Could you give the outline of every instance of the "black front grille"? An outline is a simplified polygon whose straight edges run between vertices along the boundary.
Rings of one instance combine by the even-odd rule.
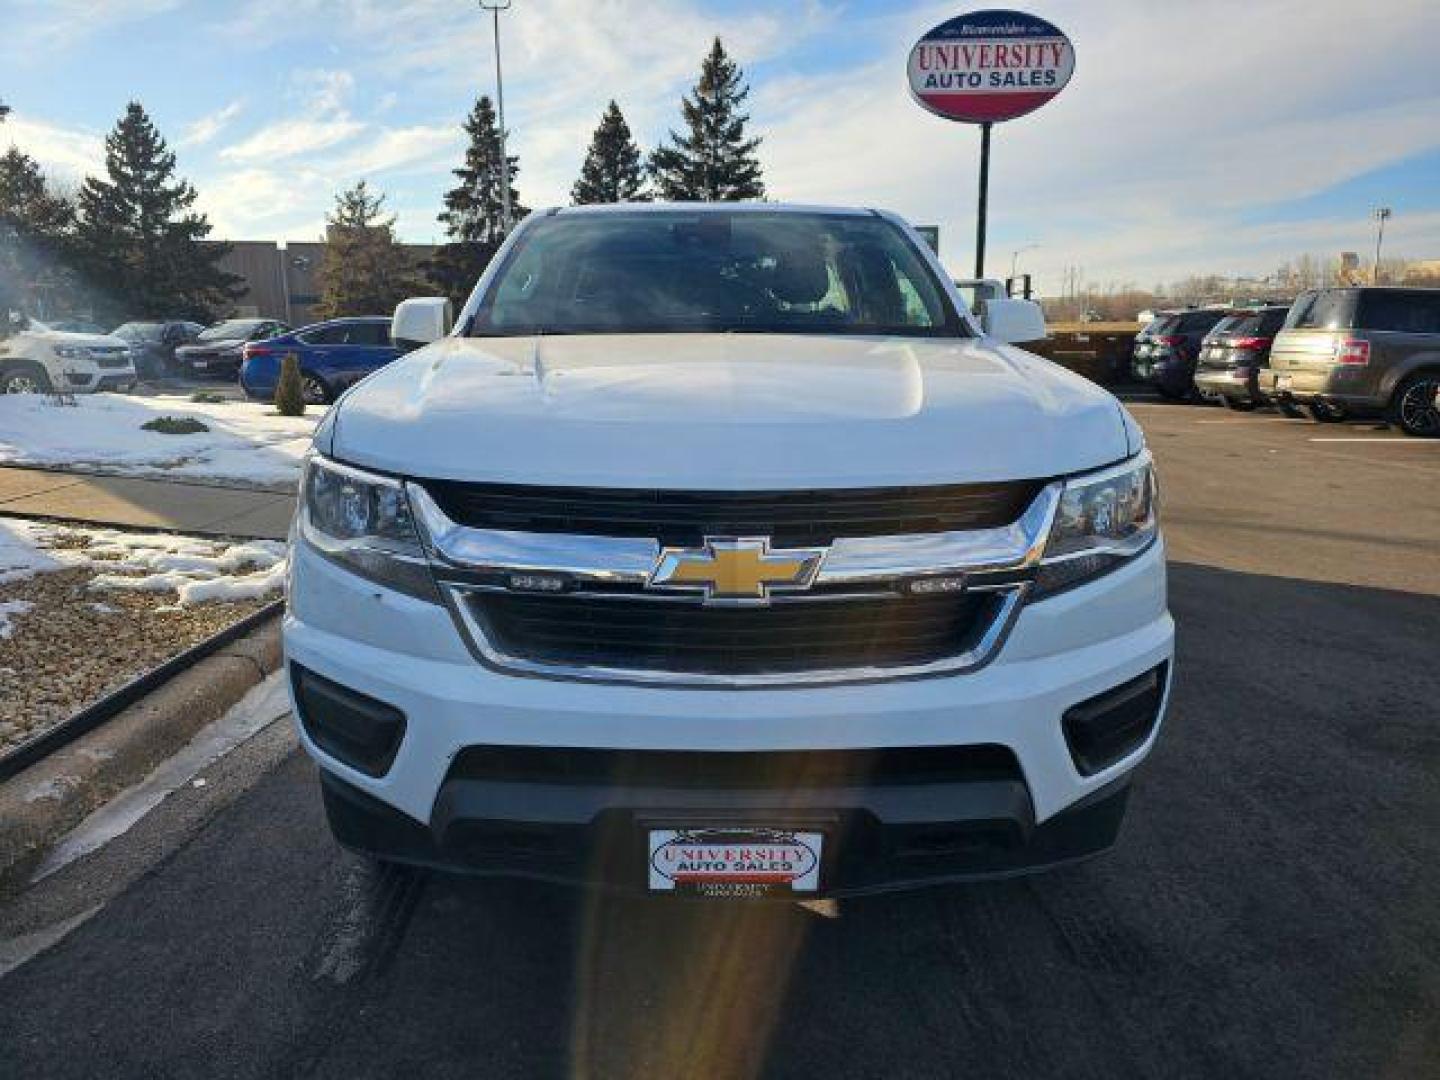
[[[776,546],[824,545],[842,537],[865,537],[998,527],[1015,521],[1044,484],[1038,479],[1011,482],[873,489],[831,489],[733,492],[519,486],[442,481],[427,482],[426,488],[449,518],[469,527],[531,532],[654,538],[665,544],[693,546],[708,536],[768,536]]]
[[[997,745],[784,751],[694,751],[472,746],[457,754],[447,779],[595,786],[661,787],[682,789],[773,788],[789,789],[1021,780],[1019,765],[1011,750]]]
[[[994,618],[1000,599],[991,593],[915,597],[885,596],[777,603],[761,607],[704,606],[698,602],[622,597],[539,596],[476,592],[467,599],[491,643],[510,657],[566,667],[605,667],[644,671],[743,676],[873,667],[886,668],[925,664],[953,657],[974,645]]]

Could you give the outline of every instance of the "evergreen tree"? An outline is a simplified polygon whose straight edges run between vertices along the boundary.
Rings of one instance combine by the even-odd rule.
[[[458,306],[462,304],[504,238],[500,132],[490,97],[481,95],[462,126],[469,139],[463,166],[452,171],[460,182],[444,196],[445,210],[439,216],[451,241],[439,249],[426,267],[428,278]],[[509,154],[507,165],[511,192],[512,218],[516,222],[528,213],[513,185],[518,172],[518,157]]]
[[[75,215],[73,204],[52,190],[36,161],[13,146],[0,159],[0,316],[11,310],[36,312],[42,293],[74,295],[76,285],[70,263]]]
[[[738,66],[728,57],[718,36],[702,65],[701,76],[692,94],[682,99],[682,113],[689,132],[683,136],[670,131],[671,146],[657,148],[650,157],[649,169],[662,198],[675,201],[738,201],[765,197],[761,166],[754,152],[762,140],[745,138],[749,115],[740,111],[750,91]]]
[[[640,149],[633,140],[631,131],[617,103],[612,99],[595,132],[579,177],[572,189],[572,201],[577,204],[611,203],[646,200],[645,180]]]
[[[85,271],[111,313],[121,317],[157,316],[207,319],[241,295],[240,279],[221,270],[217,264],[230,250],[229,244],[202,242],[212,229],[205,215],[193,211],[197,191],[187,182],[175,177],[175,157],[139,103],[133,101],[106,140],[106,179],[88,177],[79,192],[79,249]]]
[[[403,299],[417,291],[416,271],[411,259],[394,236],[395,218],[384,213],[384,195],[371,193],[363,179],[353,187],[338,194],[333,212],[327,218],[326,247],[317,278],[321,293],[318,314],[322,318],[387,314]]]

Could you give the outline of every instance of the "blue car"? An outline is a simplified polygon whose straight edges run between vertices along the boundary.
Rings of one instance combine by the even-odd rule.
[[[391,320],[387,317],[340,318],[312,325],[269,339],[244,345],[239,384],[249,398],[268,401],[273,399],[283,357],[293,352],[299,361],[304,399],[307,404],[328,404],[353,383],[396,359],[401,353],[392,343],[390,335]]]

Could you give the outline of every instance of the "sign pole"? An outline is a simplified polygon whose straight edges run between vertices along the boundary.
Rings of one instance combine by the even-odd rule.
[[[951,121],[980,125],[981,130],[975,259],[975,279],[984,279],[992,125],[1032,113],[1063,90],[1073,74],[1075,60],[1072,43],[1059,28],[1045,20],[1020,11],[997,10],[973,11],[953,18],[930,29],[912,47],[906,68],[911,96],[924,109]]]
[[[989,169],[992,121],[984,121],[981,125],[981,151],[980,156],[977,225],[975,265],[975,277],[981,280],[984,276],[988,198]]]

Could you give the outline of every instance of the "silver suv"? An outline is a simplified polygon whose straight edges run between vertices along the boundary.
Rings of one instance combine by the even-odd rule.
[[[1258,390],[1281,404],[1294,403],[1305,407],[1317,420],[1336,420],[1353,415],[1381,415],[1410,435],[1440,437],[1440,289],[1365,287],[1321,289],[1299,296],[1272,348],[1269,369],[1260,372]]]

